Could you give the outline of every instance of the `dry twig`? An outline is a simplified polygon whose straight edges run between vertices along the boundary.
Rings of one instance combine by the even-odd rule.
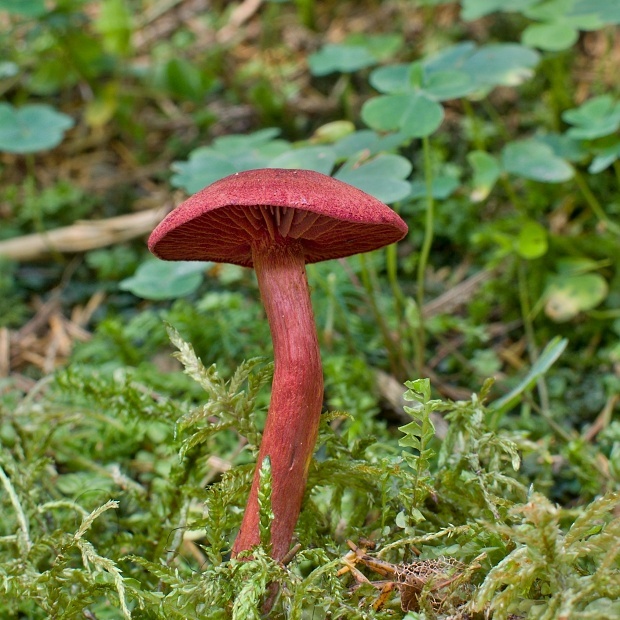
[[[76,253],[104,247],[130,240],[150,232],[166,213],[168,208],[157,208],[101,220],[85,221],[79,221],[69,226],[56,229],[40,234],[32,234],[6,240],[0,242],[0,255],[18,261],[35,261],[44,259],[55,253]]]

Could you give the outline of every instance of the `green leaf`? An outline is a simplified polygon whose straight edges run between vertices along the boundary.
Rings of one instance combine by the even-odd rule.
[[[212,146],[216,150],[224,154],[237,156],[250,149],[260,149],[273,142],[280,133],[280,129],[276,128],[265,128],[249,134],[234,134],[222,136],[215,139]]]
[[[115,54],[125,55],[131,50],[131,36],[133,28],[132,23],[132,15],[124,0],[104,0],[100,5],[98,17],[95,22],[95,29],[102,34],[105,48],[108,51]]]
[[[45,14],[47,11],[45,4],[45,0],[0,0],[0,11],[6,11],[12,14],[21,15],[27,17],[39,17]]]
[[[440,101],[460,98],[472,93],[477,89],[477,83],[468,72],[452,69],[446,69],[448,70],[437,71],[426,74],[423,81],[422,90],[431,97]]]
[[[369,80],[370,84],[378,91],[385,94],[391,94],[402,93],[412,89],[412,85],[410,77],[411,63],[400,63],[380,67],[374,70],[370,73]]]
[[[567,21],[554,21],[554,22],[538,24],[532,24],[525,29],[522,35],[521,41],[525,45],[538,48],[547,51],[559,51],[567,49],[573,46],[579,38],[579,30]]]
[[[20,69],[18,65],[14,62],[10,61],[0,61],[0,80],[13,77],[19,74]]]
[[[171,178],[171,184],[175,187],[180,187],[190,194],[195,193],[219,179],[239,171],[233,162],[228,158],[208,148],[193,150],[187,162],[174,162],[171,167],[175,173]]]
[[[205,94],[205,89],[201,72],[194,64],[183,58],[179,57],[174,57],[156,65],[153,78],[155,85],[175,97],[182,99],[198,100]]]
[[[483,151],[471,151],[467,156],[468,162],[473,169],[473,173],[471,199],[475,202],[479,202],[487,198],[501,174],[501,168],[496,158],[489,154]]]
[[[508,3],[504,0],[463,0],[462,4],[461,17],[467,21],[472,21],[478,19],[496,11],[519,12],[531,5],[540,2],[540,0],[512,0]]]
[[[579,107],[565,111],[562,115],[563,120],[574,126],[567,131],[567,135],[576,139],[594,139],[614,133],[620,128],[620,102],[616,102],[611,95],[603,95],[589,100]]]
[[[513,43],[499,43],[486,45],[480,48],[464,61],[461,70],[469,74],[474,81],[480,86],[517,86],[533,76],[533,71],[540,59],[539,53],[528,47]]]
[[[528,220],[522,226],[516,239],[515,248],[518,254],[523,258],[530,260],[538,258],[542,256],[547,252],[548,246],[547,232],[545,228],[537,222],[532,220]]]
[[[523,393],[530,391],[536,384],[539,379],[544,375],[559,358],[568,344],[568,340],[558,337],[552,339],[546,346],[539,357],[519,384],[507,394],[493,402],[488,408],[495,412],[502,412],[508,410],[517,403]]]
[[[552,150],[555,155],[570,162],[579,162],[583,160],[589,155],[589,151],[583,146],[581,142],[566,135],[567,134],[549,133],[536,136],[536,141],[548,145]]]
[[[392,56],[402,46],[403,38],[400,34],[387,34],[369,35],[366,33],[350,35],[343,44],[327,44],[317,52],[311,54],[308,60],[311,73],[316,76],[323,76],[335,72],[350,73],[373,65]]]
[[[257,500],[259,509],[259,537],[261,545],[266,552],[269,552],[271,548],[271,529],[274,516],[272,505],[272,476],[271,461],[269,456],[265,456],[262,462],[259,472],[259,483]]]
[[[32,153],[54,148],[63,140],[64,132],[73,126],[74,122],[71,117],[57,111],[50,106],[43,104],[34,104],[26,105],[18,109],[6,103],[0,103],[0,151],[15,153]]]
[[[569,163],[554,154],[551,147],[533,139],[529,139],[510,143],[505,146],[502,152],[502,165],[507,172],[524,178],[547,183],[554,183],[566,181],[572,178],[574,173],[573,169]]]
[[[412,169],[411,163],[403,157],[391,154],[382,154],[371,160],[355,167],[350,163],[342,167],[334,176],[338,179],[355,186],[372,195],[384,202],[390,203],[403,199],[410,194],[410,184],[403,180],[408,177]]]
[[[445,200],[457,190],[460,184],[458,179],[451,176],[444,175],[434,177],[431,186],[431,193],[434,199]],[[417,199],[427,197],[427,186],[425,181],[421,180],[416,180],[411,183],[411,191],[410,198]]]
[[[602,21],[601,26],[607,24],[620,24],[620,3],[608,0],[576,0],[571,10],[569,10],[568,15],[578,17],[594,14]]]
[[[416,90],[424,92],[431,98],[439,101],[458,98],[474,92],[478,86],[468,73],[454,68],[436,69],[427,67],[422,63],[418,63],[387,65],[374,70],[370,76],[370,83],[378,91],[388,94],[397,94]],[[416,84],[415,74],[419,67],[422,71],[420,84]]]
[[[314,132],[311,139],[313,143],[328,144],[332,144],[342,139],[355,133],[355,126],[351,121],[345,120],[338,120],[336,121],[332,121],[318,127]]]
[[[572,274],[560,274],[550,279],[545,294],[546,301],[545,306],[545,313],[553,320],[557,322],[564,322],[572,319],[581,312],[589,310],[597,306],[608,296],[608,286],[606,281],[600,274],[592,273],[578,275]]]
[[[193,293],[202,284],[204,271],[212,265],[208,262],[170,261],[150,260],[141,265],[133,276],[120,282],[119,287],[145,299],[156,300],[173,299]]]
[[[295,169],[308,169],[328,175],[331,173],[336,161],[336,153],[330,146],[308,146],[289,150],[270,160],[268,167]]]
[[[357,131],[343,138],[332,146],[339,160],[352,158],[363,153],[366,157],[375,155],[381,152],[394,150],[409,140],[404,134],[396,133],[382,135],[369,129]]]
[[[368,49],[377,60],[386,60],[393,56],[402,47],[404,40],[403,36],[397,33],[379,34],[374,34],[370,35],[366,32],[361,33],[354,33],[346,37],[346,44],[351,45],[360,45]]]
[[[418,138],[429,136],[440,126],[444,116],[444,111],[442,106],[421,93],[413,92],[412,93],[380,96],[367,101],[362,108],[361,115],[364,122],[377,131],[402,131],[407,137]]]
[[[365,46],[359,45],[331,44],[327,44],[317,52],[310,55],[308,60],[311,73],[316,76],[322,76],[337,72],[350,73],[373,65],[377,63],[377,58]]]
[[[210,147],[201,147],[191,152],[188,162],[174,162],[171,167],[176,174],[172,175],[171,183],[176,187],[181,187],[191,194],[196,192],[215,181],[236,172],[263,167],[267,167],[274,158],[291,149],[291,145],[286,141],[274,138],[279,134],[279,130],[274,128],[269,128],[246,135],[230,135],[217,138]]]
[[[596,155],[593,159],[588,169],[591,174],[595,174],[604,170],[614,163],[616,160],[620,159],[620,141],[619,141],[607,147],[598,150]]]
[[[432,73],[447,70],[457,70],[461,69],[464,63],[476,50],[476,44],[471,41],[465,41],[463,42],[449,46],[434,54],[424,59],[422,63],[425,73],[430,75]]]

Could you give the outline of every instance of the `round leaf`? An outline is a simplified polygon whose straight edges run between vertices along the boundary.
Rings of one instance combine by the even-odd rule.
[[[596,174],[604,170],[611,165],[617,160],[620,159],[620,142],[616,142],[608,147],[601,149],[593,159],[588,169],[589,173]]]
[[[501,169],[495,157],[483,151],[472,151],[467,156],[467,160],[473,169],[472,190],[471,197],[474,202],[479,202],[487,198],[501,174]]]
[[[433,133],[440,125],[443,119],[444,113],[443,107],[438,103],[430,99],[422,93],[412,92],[413,93],[380,96],[369,100],[364,105],[361,112],[362,118],[370,127],[378,131],[401,131],[407,136],[413,138],[425,137]]]
[[[568,14],[574,16],[582,17],[594,14],[602,21],[601,26],[605,24],[620,24],[620,4],[612,0],[576,0]]]
[[[454,193],[459,186],[459,181],[457,178],[449,176],[439,176],[432,179],[431,189],[432,197],[438,200],[444,200]],[[425,198],[427,195],[427,189],[426,182],[422,180],[418,180],[411,183],[411,192],[410,197],[416,199]]]
[[[540,60],[540,55],[534,49],[517,44],[511,43],[501,44],[488,44],[480,48],[464,61],[461,69],[469,74],[474,81],[480,86],[515,86],[522,83],[533,75],[533,70]]]
[[[430,73],[447,70],[456,70],[460,69],[465,61],[473,54],[476,49],[475,43],[471,41],[466,41],[445,48],[438,52],[424,59],[422,62],[424,68],[425,74],[429,75]]]
[[[370,84],[378,91],[385,94],[390,94],[401,93],[411,89],[410,71],[411,63],[403,63],[380,67],[372,71],[369,77]]]
[[[333,149],[327,146],[310,146],[297,149],[292,149],[278,156],[270,161],[268,166],[274,168],[303,169],[307,169],[329,175],[334,167],[336,160],[336,155]]]
[[[404,180],[408,177],[412,169],[411,163],[403,157],[391,154],[383,154],[357,167],[345,166],[339,170],[335,177],[340,180],[355,186],[372,195],[384,202],[389,203],[404,199],[410,192],[410,184]]]
[[[463,0],[463,6],[461,14],[462,18],[467,21],[475,20],[494,12],[499,11],[506,11],[519,12],[531,5],[541,0],[513,0],[508,3],[504,0]]]
[[[589,100],[579,107],[565,111],[562,115],[563,120],[575,126],[567,131],[568,136],[577,139],[594,139],[614,133],[620,128],[620,105],[609,95],[603,95]]]
[[[153,300],[161,300],[178,298],[193,293],[202,283],[204,271],[213,264],[206,262],[174,261],[151,260],[140,265],[133,277],[128,278],[120,282],[119,287],[123,290],[128,291],[141,298]]]
[[[589,151],[582,145],[580,141],[571,138],[565,134],[551,133],[537,135],[536,141],[548,145],[552,150],[555,155],[570,162],[580,162],[587,158]]]
[[[516,240],[515,248],[518,254],[522,257],[529,260],[535,259],[541,257],[546,253],[548,248],[547,231],[542,225],[535,221],[531,220],[526,222],[521,228]]]
[[[333,147],[337,155],[338,159],[348,159],[363,152],[367,157],[375,155],[382,151],[390,151],[395,149],[408,140],[404,135],[398,133],[381,135],[371,130],[359,130],[339,140]]]
[[[560,21],[540,24],[533,24],[527,27],[523,33],[521,39],[524,45],[526,45],[548,51],[560,51],[570,48],[577,41],[579,34],[578,29],[566,22]]]
[[[308,60],[311,73],[316,76],[322,76],[337,72],[349,73],[376,64],[377,60],[373,54],[365,47],[360,45],[328,44],[317,52],[311,54]]]
[[[598,274],[589,273],[578,275],[558,275],[550,282],[546,292],[545,312],[553,321],[564,322],[573,318],[579,313],[594,308],[606,298],[608,291],[608,286],[604,278]]]
[[[198,149],[190,155],[190,159],[186,162],[174,162],[171,167],[175,172],[171,179],[172,186],[183,188],[187,193],[192,194],[199,191],[203,188],[219,179],[234,173],[238,171],[237,167],[227,158],[214,152],[210,149]]]
[[[534,140],[525,140],[510,143],[502,150],[502,162],[504,169],[508,172],[527,179],[550,183],[561,182],[571,179],[574,173],[573,169],[568,162],[554,154],[550,146]]]
[[[384,34],[377,34],[369,35],[368,32],[359,32],[348,35],[345,42],[347,45],[360,45],[368,49],[377,60],[386,60],[392,57],[402,47],[404,40],[403,35],[394,33]]]
[[[19,71],[19,66],[15,63],[11,61],[0,61],[0,79],[10,78],[18,75]]]
[[[6,103],[0,103],[0,151],[15,153],[32,153],[50,149],[55,147],[62,141],[65,131],[73,126],[73,119],[67,115],[58,112],[50,106],[43,104],[26,105],[18,109]]]
[[[0,0],[0,11],[6,11],[10,13],[30,17],[39,17],[45,14],[48,10],[45,5],[45,0]]]
[[[444,70],[431,73],[425,77],[423,84],[423,91],[431,97],[440,101],[448,100],[463,97],[475,91],[477,86],[472,77],[463,71],[453,70]]]
[[[338,120],[336,121],[329,122],[317,128],[314,132],[311,139],[313,142],[326,144],[331,144],[351,135],[355,132],[355,126],[351,121],[343,120]]]

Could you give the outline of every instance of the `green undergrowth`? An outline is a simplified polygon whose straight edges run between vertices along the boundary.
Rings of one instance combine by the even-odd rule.
[[[126,368],[107,374],[71,368],[43,381],[25,397],[5,398],[1,409],[0,500],[0,616],[4,618],[332,618],[483,618],[613,618],[620,614],[620,519],[618,515],[618,455],[605,450],[532,441],[525,431],[497,424],[497,409],[487,402],[492,382],[488,380],[470,399],[456,402],[434,399],[427,379],[406,382],[406,411],[412,419],[395,434],[379,429],[375,435],[354,433],[349,414],[337,410],[324,413],[297,534],[300,549],[284,567],[268,557],[270,515],[270,473],[265,467],[261,477],[261,545],[248,560],[229,559],[249,487],[264,411],[261,389],[271,380],[272,366],[263,359],[247,360],[225,379],[214,366],[206,367],[174,328],[167,328],[186,374],[206,392],[198,404],[164,397]],[[431,561],[458,563],[461,573],[438,602],[430,583],[405,615],[396,590],[379,610],[372,609],[379,591],[366,583],[357,589],[350,573],[338,575],[348,550],[346,542],[374,541],[378,558],[395,566]],[[545,497],[546,478],[552,468],[567,467],[576,476],[590,474],[591,502],[562,508]],[[440,441],[434,427],[439,415],[449,424]],[[361,565],[357,566],[371,581],[381,578]]]

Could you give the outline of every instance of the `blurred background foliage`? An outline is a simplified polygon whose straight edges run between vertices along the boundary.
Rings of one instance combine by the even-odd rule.
[[[212,606],[214,617],[256,617],[270,578],[286,581],[273,617],[394,617],[398,604],[379,611],[356,604],[370,593],[362,587],[352,597],[336,574],[346,538],[374,538],[394,563],[411,559],[405,545],[445,531],[422,555],[449,554],[467,563],[487,552],[470,609],[457,611],[422,605],[407,617],[493,612],[498,617],[616,617],[618,592],[618,543],[604,543],[619,518],[612,496],[620,475],[620,174],[619,9],[616,3],[590,0],[335,1],[291,0],[0,0],[0,435],[2,476],[0,566],[3,617],[205,617],[202,605]],[[168,210],[205,185],[235,171],[268,166],[313,169],[349,182],[389,203],[409,224],[410,233],[396,248],[308,267],[325,374],[327,414],[298,536],[304,547],[286,577],[261,554],[244,569],[227,560],[251,470],[252,433],[259,433],[270,392],[266,387],[252,396],[248,410],[216,435],[205,431],[224,411],[185,427],[182,418],[189,410],[224,398],[223,386],[245,359],[271,359],[270,337],[251,270],[210,263],[162,263],[147,254],[144,238]],[[185,375],[172,353],[166,322],[219,374],[201,386]],[[404,382],[429,377],[433,388],[416,407],[404,407]],[[598,589],[584,583],[597,562],[607,570]],[[521,548],[538,557],[535,570],[518,554]],[[247,367],[267,383],[268,366]],[[216,585],[206,591],[200,570]],[[586,514],[592,531],[577,528]],[[603,541],[586,550],[588,535]]]

